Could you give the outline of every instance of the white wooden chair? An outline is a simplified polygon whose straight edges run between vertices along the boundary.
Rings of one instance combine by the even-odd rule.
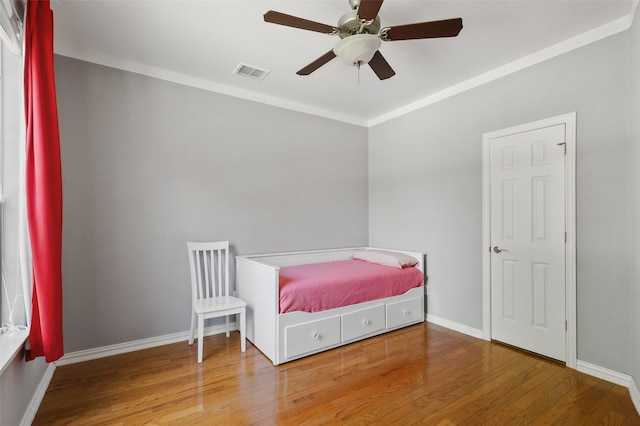
[[[230,295],[229,280],[229,241],[222,242],[187,242],[188,249],[192,292],[192,309],[189,345],[193,345],[195,323],[197,317],[198,341],[198,363],[202,363],[203,351],[203,332],[205,319],[220,317],[226,317],[226,336],[229,337],[229,316],[238,314],[239,318],[239,327],[241,342],[241,351],[246,352],[246,302]]]

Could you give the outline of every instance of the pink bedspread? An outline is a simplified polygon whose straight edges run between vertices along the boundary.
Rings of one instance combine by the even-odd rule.
[[[403,294],[412,288],[421,286],[423,279],[423,274],[418,268],[408,267],[401,269],[371,263],[359,260],[346,260],[325,263],[309,264],[290,267],[281,267],[280,272],[280,313],[297,311],[316,312],[354,304]]]

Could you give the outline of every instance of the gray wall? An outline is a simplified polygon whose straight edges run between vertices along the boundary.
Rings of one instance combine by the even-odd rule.
[[[630,158],[630,168],[633,181],[631,196],[634,202],[633,230],[634,242],[634,297],[632,317],[633,331],[632,366],[631,372],[636,386],[640,390],[640,121],[637,117],[640,117],[640,20],[636,17],[631,33],[632,44],[631,49],[632,90],[631,129],[631,138],[632,154]]]
[[[595,43],[372,128],[369,135],[370,198],[370,244],[422,251],[428,254],[429,286],[428,312],[432,315],[478,329],[482,329],[482,133],[575,111],[578,119],[577,166],[577,261],[578,359],[621,372],[630,374],[631,340],[632,241],[629,231],[631,224],[628,171],[629,129],[630,36],[627,32]]]
[[[186,240],[230,240],[234,254],[244,254],[366,245],[368,241],[367,156],[367,129],[318,117],[217,94],[106,67],[58,56],[56,66],[63,172],[64,206],[63,258],[65,351],[70,352],[185,331],[189,329],[190,301]]]

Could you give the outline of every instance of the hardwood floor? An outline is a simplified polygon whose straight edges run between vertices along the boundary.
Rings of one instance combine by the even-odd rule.
[[[582,425],[640,425],[640,418],[632,403],[627,389],[569,369],[560,364],[497,344],[480,340],[428,323],[422,323],[276,367],[248,342],[246,353],[240,353],[238,332],[227,339],[223,334],[205,338],[204,364],[197,364],[197,345],[190,346],[184,342],[57,368],[33,425],[75,424],[79,425],[196,424],[274,425],[327,424],[527,425],[533,424]]]

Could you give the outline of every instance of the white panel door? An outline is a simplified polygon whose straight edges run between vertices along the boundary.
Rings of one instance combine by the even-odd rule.
[[[565,286],[565,204],[564,196],[565,162],[565,123],[498,138],[490,140],[491,269],[491,331],[493,339],[562,361],[566,361]]]

